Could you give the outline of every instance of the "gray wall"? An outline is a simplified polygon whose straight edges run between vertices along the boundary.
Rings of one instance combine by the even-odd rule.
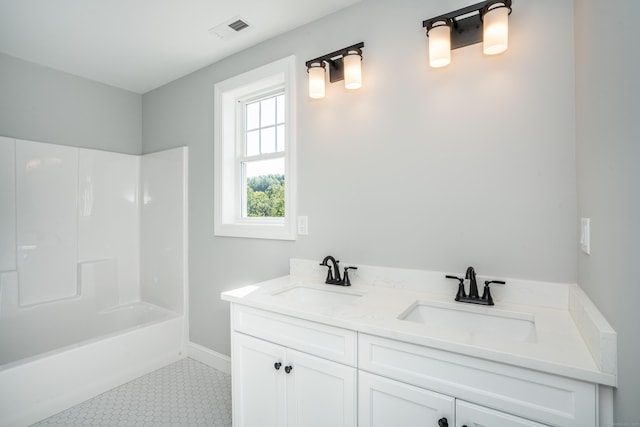
[[[511,19],[510,48],[504,56],[483,57],[481,44],[454,51],[452,65],[440,71],[427,68],[427,43],[421,20],[467,5],[469,1],[365,0],[355,6],[247,50],[143,95],[143,152],[150,152],[182,145],[190,146],[190,315],[191,341],[229,355],[229,305],[219,300],[220,291],[286,274],[290,257],[318,259],[329,253],[349,262],[460,272],[472,264],[482,274],[568,282],[576,282],[576,205],[573,1],[523,0],[516,2]],[[213,95],[214,83],[291,54],[298,56],[298,132],[299,214],[309,216],[309,235],[290,242],[214,237],[213,232]],[[363,89],[347,94],[341,84],[329,85],[325,100],[313,101],[306,96],[306,60],[364,40]]]
[[[640,299],[640,276],[637,272],[640,250],[640,115],[640,55],[637,28],[627,23],[640,17],[640,3],[635,0],[616,0],[608,2],[593,0],[576,1],[575,19],[576,33],[576,129],[578,192],[578,216],[591,218],[591,256],[580,253],[578,260],[578,282],[589,295],[618,333],[619,386],[615,394],[616,422],[620,425],[640,426],[640,333],[638,329],[638,303]]]
[[[566,282],[579,282],[619,333],[620,386],[616,392],[616,423],[640,423],[639,336],[635,325],[640,294],[640,279],[631,269],[640,257],[640,213],[639,184],[640,130],[638,122],[640,59],[633,25],[621,25],[627,17],[640,17],[640,4],[634,0],[597,1],[587,0],[571,0],[518,0],[511,17],[510,50],[496,58],[482,57],[479,45],[453,52],[453,64],[441,71],[426,67],[427,48],[420,20],[469,4],[462,0],[449,2],[364,0],[361,4],[267,42],[142,96],[0,54],[0,135],[47,142],[129,153],[149,152],[184,145],[190,146],[190,300],[192,341],[229,354],[228,306],[218,300],[220,291],[287,273],[290,256],[319,259],[329,252],[352,262],[461,272],[471,262],[481,273]],[[294,53],[299,61],[299,213],[310,218],[310,236],[301,236],[296,243],[213,237],[213,86],[216,82]],[[304,60],[364,40],[364,89],[348,94],[339,84],[329,86],[326,100],[312,101],[306,97]],[[576,217],[592,218],[592,256],[578,254]]]
[[[141,120],[142,96],[137,94],[44,67],[9,56],[0,53],[0,135],[21,139],[134,154],[140,154],[142,149]]]

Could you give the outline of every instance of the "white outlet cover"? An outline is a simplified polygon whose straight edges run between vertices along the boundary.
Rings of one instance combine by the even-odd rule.
[[[580,241],[581,249],[585,254],[590,255],[590,218],[581,218],[581,234]]]
[[[308,235],[308,216],[298,216],[297,221],[297,234],[302,235]]]

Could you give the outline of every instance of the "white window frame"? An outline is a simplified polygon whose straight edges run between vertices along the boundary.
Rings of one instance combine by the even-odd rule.
[[[293,55],[217,83],[214,89],[214,234],[220,236],[288,240],[296,240],[296,158],[295,57]],[[244,140],[243,129],[244,122],[242,101],[263,93],[267,94],[278,88],[283,88],[285,99],[285,218],[242,217],[242,175],[238,160],[238,153],[242,154]]]

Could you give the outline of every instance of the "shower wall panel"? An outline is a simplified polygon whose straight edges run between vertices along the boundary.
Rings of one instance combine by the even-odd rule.
[[[142,156],[115,153],[0,137],[0,318],[12,316],[27,307],[31,311],[55,309],[70,304],[87,312],[104,310],[143,300],[183,314],[186,295],[187,148],[182,147]]]
[[[15,253],[16,239],[15,196],[15,143],[13,139],[4,137],[0,137],[0,271],[14,271],[16,268],[16,251]]]
[[[78,149],[70,147],[26,141],[16,141],[16,181],[17,269],[20,286],[19,293],[20,306],[30,305],[72,297],[78,294],[77,279],[77,200],[78,178]]]
[[[143,300],[179,313],[183,313],[185,284],[186,220],[186,212],[187,148],[181,147],[142,156],[141,173],[143,203],[141,213],[141,241],[141,291]]]
[[[139,189],[139,156],[84,149],[79,149],[79,156],[78,257],[78,263],[99,262],[111,259],[115,264],[117,280],[112,285],[118,284],[118,288],[110,291],[117,292],[119,305],[139,300],[139,273],[140,235],[138,197]]]

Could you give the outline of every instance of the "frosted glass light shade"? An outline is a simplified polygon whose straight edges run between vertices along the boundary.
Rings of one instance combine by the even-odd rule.
[[[508,25],[509,7],[496,7],[485,13],[483,17],[483,50],[485,55],[494,55],[499,54],[507,50],[508,46]]]
[[[357,89],[361,88],[362,84],[361,63],[362,57],[356,52],[350,52],[343,57],[344,73],[345,88],[350,90]]]
[[[451,62],[451,28],[447,25],[439,25],[441,26],[436,26],[430,29],[428,33],[429,43],[429,63],[432,68],[438,68],[446,66]]]
[[[320,99],[325,97],[325,67],[319,66],[312,66],[308,69],[309,89],[309,97],[313,99]]]

